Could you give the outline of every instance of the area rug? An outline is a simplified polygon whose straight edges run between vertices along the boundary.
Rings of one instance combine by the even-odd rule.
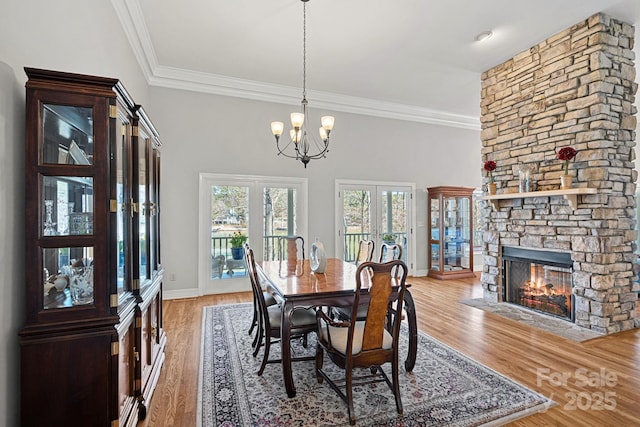
[[[602,334],[583,328],[563,319],[557,319],[551,316],[540,314],[526,308],[520,307],[514,304],[503,302],[496,303],[488,302],[482,298],[460,301],[464,304],[514,320],[543,330],[573,341],[580,342],[604,336]]]
[[[284,387],[281,364],[268,364],[262,376],[256,375],[263,351],[255,359],[251,354],[251,337],[247,332],[251,321],[252,307],[251,303],[204,307],[197,421],[197,427],[226,426],[338,426],[349,425],[346,405],[328,385],[317,383],[314,371],[314,361],[293,363],[293,372],[297,393],[295,398],[288,399]],[[402,365],[400,369],[401,394],[405,414],[398,416],[393,395],[385,383],[369,384],[354,388],[356,420],[358,426],[489,426],[500,425],[548,408],[555,403],[550,400],[482,365],[423,333],[419,333],[417,363],[412,373],[406,373]],[[315,335],[305,349],[299,341],[292,342],[292,355],[315,354]],[[406,357],[406,325],[402,326],[401,361]],[[341,376],[342,372],[327,359],[325,365],[333,376]],[[279,344],[271,347],[272,357],[279,356]]]

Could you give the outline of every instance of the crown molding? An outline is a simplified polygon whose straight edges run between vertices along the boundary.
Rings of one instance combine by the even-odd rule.
[[[148,32],[141,8],[139,4],[138,0],[110,0],[121,23],[124,33],[130,44],[134,55],[148,83],[150,78],[154,74],[154,70],[158,67],[158,63],[150,36]]]
[[[111,1],[135,56],[149,85],[267,102],[294,105],[300,105],[300,88],[272,84],[159,65],[144,19],[138,0],[111,0]],[[414,106],[343,95],[326,92],[307,90],[307,96],[314,101],[312,107],[397,120],[401,120],[473,130],[481,130],[479,117],[462,115]]]

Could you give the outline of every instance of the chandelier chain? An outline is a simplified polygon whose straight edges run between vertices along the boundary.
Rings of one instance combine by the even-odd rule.
[[[306,2],[303,2],[303,98],[306,99]]]

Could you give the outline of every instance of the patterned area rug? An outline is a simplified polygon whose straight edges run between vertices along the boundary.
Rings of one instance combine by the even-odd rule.
[[[251,356],[251,338],[247,333],[251,320],[252,308],[251,303],[204,307],[197,421],[197,427],[224,426],[349,426],[346,405],[328,385],[316,383],[314,361],[294,362],[293,368],[297,397],[288,399],[284,388],[281,365],[268,364],[262,377],[257,376],[262,352],[255,358]],[[547,410],[554,402],[518,384],[496,372],[470,359],[440,342],[420,332],[416,367],[412,373],[405,372],[401,362],[400,375],[401,393],[404,410],[403,417],[397,414],[393,395],[385,383],[363,385],[354,389],[356,418],[358,426],[487,426],[500,425],[539,411]],[[315,336],[309,338],[309,346],[305,349],[299,341],[292,342],[292,355],[315,354]],[[325,367],[334,367],[332,378],[343,376],[342,372],[326,358]],[[404,330],[400,354],[402,363],[406,356],[406,330]],[[272,357],[279,355],[279,344],[271,347]]]

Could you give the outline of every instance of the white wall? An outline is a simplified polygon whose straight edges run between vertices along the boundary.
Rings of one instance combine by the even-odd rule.
[[[336,179],[349,179],[415,182],[417,187],[417,270],[427,270],[426,187],[440,185],[480,186],[481,182],[480,144],[479,131],[474,131],[334,112],[336,124],[332,134],[332,146],[326,159],[311,161],[306,170],[300,162],[276,156],[275,142],[270,131],[270,121],[277,119],[285,120],[296,107],[160,88],[150,88],[150,105],[146,107],[162,136],[162,261],[169,278],[175,273],[176,282],[165,281],[166,292],[197,288],[198,176],[199,172],[309,177],[309,237],[317,237],[324,241],[329,254],[333,256],[334,228],[334,183]],[[325,111],[310,110],[311,121],[316,123]]]
[[[25,156],[23,148],[24,134],[24,97],[21,85],[17,80],[11,67],[0,62],[0,242],[0,269],[3,278],[0,304],[0,384],[0,425],[6,426],[18,425],[19,401],[19,345],[17,333],[24,320],[24,286],[25,268],[24,253],[25,249],[24,226],[24,192],[25,182],[23,165]]]
[[[114,9],[110,1],[62,0],[51,1],[33,0],[11,0],[2,2],[0,9],[0,61],[10,64],[19,80],[27,81],[22,67],[40,68],[101,76],[121,79],[136,102],[140,104],[146,104],[147,84],[128,43]]]

